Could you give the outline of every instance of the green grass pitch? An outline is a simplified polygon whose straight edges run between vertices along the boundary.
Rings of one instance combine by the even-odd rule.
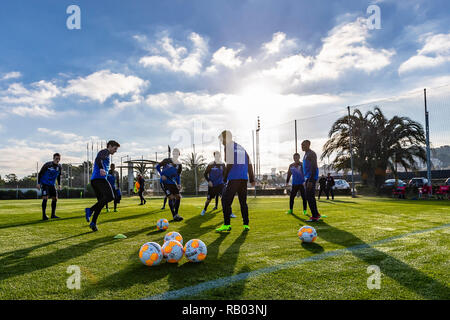
[[[186,242],[193,238],[200,238],[208,247],[208,257],[200,264],[189,263],[185,258],[178,264],[163,263],[156,267],[146,267],[139,260],[138,251],[143,242],[154,241],[162,244],[164,233],[157,231],[155,226],[157,219],[172,217],[169,210],[160,210],[162,199],[150,199],[145,206],[138,206],[138,198],[127,198],[119,205],[119,213],[101,213],[97,233],[91,232],[84,218],[83,209],[93,203],[93,199],[59,200],[57,213],[62,219],[42,222],[40,200],[0,201],[0,299],[139,299],[162,294],[231,276],[275,266],[345,248],[374,243],[379,240],[399,236],[391,240],[319,259],[306,260],[300,264],[232,282],[213,288],[207,286],[193,295],[177,297],[191,299],[450,299],[450,228],[446,227],[416,234],[406,235],[411,232],[443,226],[450,223],[450,201],[409,201],[389,199],[337,197],[335,201],[318,201],[319,211],[329,217],[314,225],[319,235],[314,244],[302,244],[296,234],[299,227],[307,224],[300,210],[300,200],[296,200],[294,215],[285,214],[288,204],[288,197],[249,197],[250,232],[243,233],[238,201],[233,202],[233,210],[239,218],[232,219],[232,231],[228,234],[218,234],[214,230],[223,223],[221,210],[212,212],[212,204],[204,217],[200,215],[205,198],[183,198],[179,212],[186,220],[170,224],[169,231],[179,231]],[[81,286],[79,290],[67,288],[67,268],[71,265],[79,266],[81,273]],[[382,273],[380,289],[367,289],[367,279],[372,275],[366,271],[370,265],[378,265]],[[125,234],[128,239],[113,239],[119,233]]]

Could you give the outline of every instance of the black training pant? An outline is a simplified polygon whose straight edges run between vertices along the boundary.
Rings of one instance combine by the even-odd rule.
[[[244,226],[249,224],[248,210],[247,201],[247,180],[230,180],[227,184],[224,191],[222,198],[222,203],[224,219],[224,225],[230,225],[230,216],[232,212],[231,206],[233,202],[235,195],[237,192]]]
[[[323,192],[326,196],[327,192],[326,194],[326,188],[321,186],[320,185],[319,190],[318,199],[320,199],[320,197],[322,194]]]
[[[329,195],[331,194],[333,201],[334,199],[334,194],[333,187],[329,187],[326,189],[326,193],[327,199],[329,199]]]
[[[312,184],[311,188],[306,187],[306,196],[309,207],[313,218],[317,218],[319,217],[319,213],[318,213],[316,201],[315,196],[315,180]]]
[[[91,185],[94,191],[97,198],[97,202],[91,208],[91,212],[93,212],[93,218],[91,222],[96,223],[98,216],[105,205],[109,202],[115,199],[114,191],[109,182],[105,179],[95,179],[91,181]]]
[[[301,198],[302,196],[303,206],[303,210],[306,210],[307,208],[307,202],[304,185],[302,184],[298,185],[293,185],[292,188],[290,195],[290,208],[292,211],[293,207],[295,198],[298,192],[300,192]]]
[[[140,198],[141,203],[142,205],[145,201],[143,194],[144,190],[145,189],[139,189],[138,193]]]

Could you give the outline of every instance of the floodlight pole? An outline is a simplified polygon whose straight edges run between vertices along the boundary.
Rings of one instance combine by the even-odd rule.
[[[426,88],[425,90],[424,88],[424,96],[425,116],[426,136],[426,146],[427,166],[427,177],[429,185],[431,186],[431,157],[430,146],[429,127],[429,114],[427,108]]]
[[[350,106],[347,106],[348,112],[348,122],[350,130],[349,133],[350,154],[351,158],[351,169],[352,175],[351,173],[352,185],[352,197],[354,198],[356,195],[355,191],[354,176],[354,163],[353,159],[352,142],[352,127],[350,119]]]
[[[253,157],[253,171],[255,175],[256,168],[255,163],[255,136],[254,138],[255,134],[255,130],[252,130],[252,141]],[[256,185],[255,183],[254,192],[254,196],[256,199]]]
[[[197,197],[198,195],[198,185],[197,170],[196,157],[195,148],[195,144],[193,144],[193,160],[195,181],[195,193]]]
[[[297,120],[294,120],[295,124],[295,153],[299,152],[298,151],[298,147],[297,134]]]

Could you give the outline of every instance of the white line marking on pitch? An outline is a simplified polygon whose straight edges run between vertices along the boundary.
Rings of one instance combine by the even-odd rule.
[[[372,242],[369,244],[361,244],[350,247],[327,252],[305,258],[300,259],[273,266],[235,275],[221,278],[201,283],[197,285],[186,287],[178,290],[168,291],[164,293],[143,298],[143,300],[166,300],[175,299],[187,296],[194,296],[199,294],[202,292],[217,288],[228,286],[236,282],[259,276],[259,275],[271,273],[312,261],[317,261],[347,253],[349,251],[353,251],[363,249],[393,241],[402,238],[418,234],[444,229],[450,227],[450,224],[445,224],[440,226],[422,230],[415,231]]]

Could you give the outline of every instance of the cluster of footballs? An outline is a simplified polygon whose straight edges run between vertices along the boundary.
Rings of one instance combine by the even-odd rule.
[[[164,238],[164,243],[162,247],[157,242],[148,242],[143,245],[142,246],[139,251],[139,257],[142,263],[148,266],[155,266],[160,264],[164,259],[169,263],[177,263],[185,256],[191,262],[201,262],[207,257],[207,247],[200,239],[194,239],[190,240],[183,246],[183,237],[177,232],[168,232]],[[161,231],[166,231],[169,225],[167,219],[160,219],[157,223],[157,229]]]

